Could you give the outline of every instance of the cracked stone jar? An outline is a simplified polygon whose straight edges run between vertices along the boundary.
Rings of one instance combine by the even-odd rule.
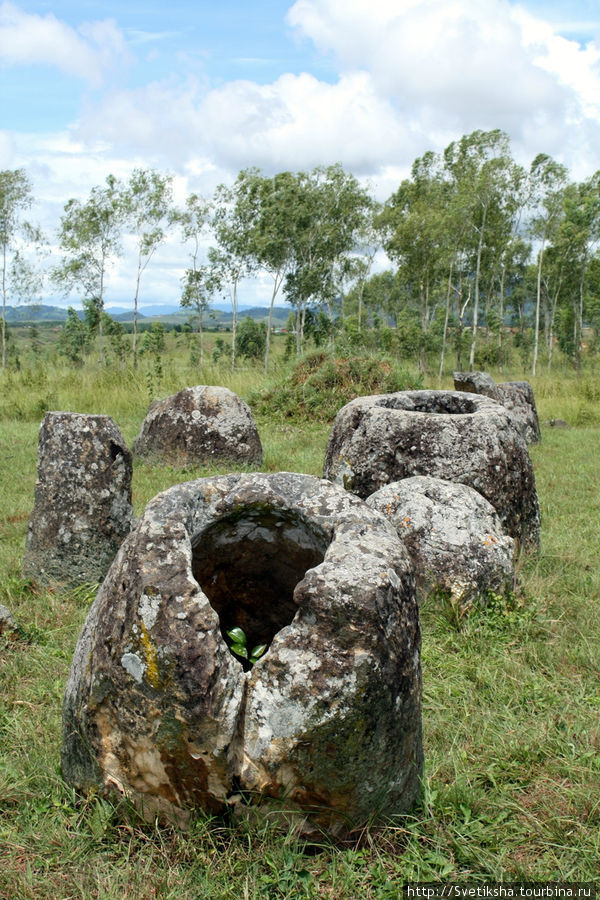
[[[29,521],[23,567],[23,573],[41,583],[64,583],[73,585],[101,582],[109,568],[123,539],[130,532],[133,513],[131,499],[132,458],[119,429],[109,416],[55,411],[47,413],[40,427],[34,507]]]
[[[515,425],[508,410],[488,397],[465,392],[424,390],[360,397],[345,405],[337,414],[328,443],[324,465],[324,476],[364,499],[386,485],[412,476],[425,475],[471,487],[492,504],[500,519],[503,529],[516,541],[518,549],[535,550],[539,547],[539,508],[533,468],[527,445]]]
[[[317,829],[336,835],[360,825],[373,815],[405,812],[416,799],[422,767],[420,639],[414,581],[408,556],[386,518],[346,491],[309,475],[257,473],[206,478],[176,486],[155,497],[122,547],[90,611],[77,646],[64,700],[62,769],[66,781],[81,791],[120,792],[130,797],[143,811],[185,824],[194,808],[218,813],[250,806],[259,814],[278,810],[305,832]],[[252,667],[233,653],[228,631],[242,629],[249,647],[266,643],[266,651]]]

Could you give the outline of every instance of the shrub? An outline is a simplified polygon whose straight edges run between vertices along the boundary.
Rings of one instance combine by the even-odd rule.
[[[421,376],[409,373],[388,357],[372,356],[335,356],[323,351],[305,357],[298,362],[291,373],[276,386],[256,393],[249,398],[254,410],[260,414],[290,419],[332,421],[339,409],[349,401],[359,396],[411,389],[419,389],[423,387]]]

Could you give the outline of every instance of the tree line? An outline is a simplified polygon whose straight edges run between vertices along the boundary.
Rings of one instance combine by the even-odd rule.
[[[500,130],[476,131],[453,142],[441,153],[428,152],[414,161],[410,174],[386,202],[378,204],[367,187],[340,165],[319,166],[308,172],[280,172],[270,177],[254,167],[241,171],[232,185],[220,185],[209,199],[193,192],[179,208],[173,201],[173,177],[150,169],[135,169],[126,181],[111,175],[84,200],[70,199],[65,205],[56,234],[60,258],[46,268],[45,276],[58,291],[77,292],[84,306],[86,334],[95,333],[101,362],[104,358],[104,334],[119,331],[103,308],[111,265],[123,254],[125,244],[134,250],[136,266],[132,276],[133,337],[128,349],[134,368],[139,358],[138,311],[145,273],[168,236],[178,234],[187,256],[181,283],[180,304],[192,312],[202,351],[203,317],[216,297],[229,296],[232,308],[231,364],[235,367],[238,342],[238,303],[245,281],[261,272],[271,279],[271,297],[263,351],[265,372],[269,366],[273,309],[278,296],[290,303],[296,352],[301,353],[307,335],[317,321],[323,335],[341,329],[356,343],[368,340],[417,353],[422,362],[435,349],[441,375],[449,348],[456,350],[456,366],[473,368],[482,330],[495,341],[495,362],[502,368],[507,321],[513,322],[529,353],[532,373],[536,373],[542,352],[551,367],[555,340],[580,370],[585,323],[597,331],[600,315],[600,171],[581,183],[572,181],[566,167],[545,154],[538,154],[527,169],[514,160],[508,136]],[[32,265],[32,251],[44,250],[45,238],[25,217],[34,200],[28,173],[19,169],[0,172],[0,242],[2,249],[2,368],[6,368],[6,307],[9,299],[17,302],[41,295],[43,266]],[[80,317],[70,308],[65,332],[83,340]]]

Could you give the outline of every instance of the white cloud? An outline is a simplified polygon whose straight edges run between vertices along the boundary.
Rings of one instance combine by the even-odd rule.
[[[288,22],[322,51],[333,55],[340,73],[334,84],[320,81],[311,74],[285,74],[270,84],[234,80],[213,88],[196,79],[158,81],[130,91],[111,91],[99,105],[84,109],[76,134],[87,143],[107,145],[116,153],[144,155],[155,163],[190,171],[198,159],[204,172],[208,163],[233,171],[256,164],[269,171],[339,161],[357,173],[377,176],[387,165],[407,169],[415,156],[429,148],[438,149],[462,134],[478,128],[502,128],[510,134],[517,152],[530,159],[541,149],[581,166],[591,162],[600,133],[599,49],[591,43],[584,47],[554,33],[551,26],[504,0],[398,0],[297,0],[288,13]]]
[[[253,162],[269,170],[288,168],[308,168],[321,163],[340,162],[357,173],[371,172],[401,150],[405,135],[392,106],[385,97],[377,93],[369,73],[354,72],[341,77],[335,84],[322,83],[309,74],[283,76],[271,85],[259,85],[249,82],[232,82],[206,94],[200,109],[201,119],[207,125],[213,152],[234,168]]]
[[[13,136],[7,131],[0,131],[0,169],[8,169],[13,167],[13,163],[15,156],[15,146]]]
[[[469,0],[382,0],[375,4],[359,0],[298,0],[288,13],[288,22],[323,51],[333,55],[342,72],[365,70],[371,74],[376,90],[396,104],[398,116],[430,136],[434,131],[451,132],[456,136],[478,128],[502,127],[518,142],[527,140],[534,124],[537,131],[561,132],[564,140],[568,128],[586,118],[596,134],[599,117],[598,47],[590,43],[585,47],[555,34],[550,25],[503,0],[480,0],[476,5]],[[557,152],[561,140],[558,134],[551,149]]]
[[[288,21],[324,51],[332,53],[343,70],[367,69],[381,92],[394,98],[400,112],[416,109],[421,116],[434,114],[439,127],[443,122],[481,126],[512,127],[530,112],[542,109],[555,114],[563,109],[568,98],[552,76],[536,63],[533,52],[525,45],[521,23],[506,0],[480,0],[476,5],[470,0],[383,0],[373,6],[363,0],[298,0],[288,13]]]
[[[178,195],[193,190],[209,195],[218,182],[230,179],[242,168],[256,164],[268,172],[339,162],[360,176],[371,179],[380,200],[395,190],[416,156],[429,149],[438,150],[473,129],[504,128],[510,135],[516,157],[526,165],[542,150],[567,163],[574,178],[586,177],[597,167],[600,142],[600,46],[590,40],[585,46],[557,34],[554,27],[506,0],[324,0],[296,0],[287,17],[297,34],[333,59],[337,76],[330,84],[309,73],[284,74],[269,84],[238,80],[211,86],[205,78],[180,74],[129,90],[113,88],[83,103],[79,120],[55,136],[0,135],[0,159],[8,160],[4,166],[28,165],[46,209],[57,220],[69,196],[85,197],[92,185],[102,183],[109,172],[125,178],[134,166],[152,166],[177,173]],[[114,61],[124,57],[123,36],[112,22],[94,23],[75,30],[51,16],[30,16],[6,2],[0,5],[0,62],[49,62],[76,76],[100,79]],[[152,277],[153,290],[163,299],[177,288],[175,249],[171,248],[173,262]],[[183,74],[193,70],[182,49],[172,68]],[[126,284],[126,262],[113,284]],[[144,45],[146,38],[165,35],[134,35]]]
[[[285,168],[307,168],[318,164],[339,161],[356,172],[371,172],[397,154],[412,151],[410,129],[400,124],[392,104],[377,92],[369,73],[353,71],[333,85],[321,82],[309,74],[284,75],[272,84],[262,85],[249,81],[232,81],[210,91],[191,79],[183,84],[172,82],[153,83],[135,91],[111,92],[100,107],[88,107],[76,131],[77,135],[87,142],[104,141],[123,152],[134,149],[179,167],[193,164],[198,157],[218,161],[218,165],[234,171],[250,165],[257,165],[269,171]]]
[[[116,24],[111,20],[83,24],[78,31],[56,18],[52,13],[42,16],[25,12],[10,2],[3,2],[0,6],[0,62],[4,65],[22,65],[41,64],[50,65],[67,74],[82,79],[95,87],[101,86],[106,73],[114,65],[116,60],[124,60],[127,56],[124,39]]]

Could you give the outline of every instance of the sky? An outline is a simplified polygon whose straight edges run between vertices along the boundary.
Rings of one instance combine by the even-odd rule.
[[[0,169],[25,168],[32,179],[36,205],[32,213],[53,243],[64,204],[72,197],[83,199],[110,174],[126,178],[134,167],[152,167],[172,174],[178,201],[194,191],[209,197],[217,184],[231,182],[241,167],[258,166],[267,174],[340,162],[384,200],[394,191],[416,157],[428,150],[438,151],[471,130],[501,128],[510,135],[514,156],[526,166],[541,151],[568,165],[572,178],[586,178],[600,167],[600,0],[287,0],[192,0],[109,2],[85,1],[0,2]],[[142,289],[141,303],[177,302],[186,251],[174,238],[153,260]],[[107,304],[128,305],[135,273],[128,251],[110,273]],[[248,288],[246,302],[267,302],[269,284],[258,281]],[[73,299],[55,295],[46,302],[77,305]]]

